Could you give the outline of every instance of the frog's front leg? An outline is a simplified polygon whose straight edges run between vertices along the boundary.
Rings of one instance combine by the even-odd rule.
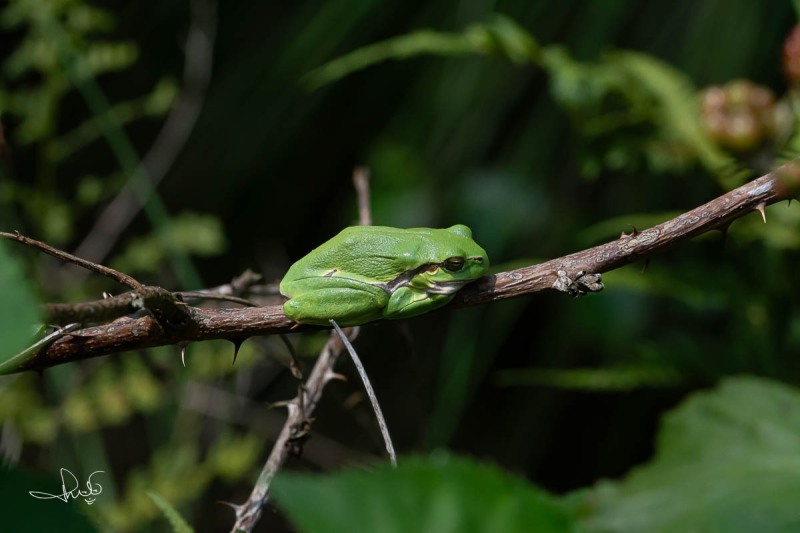
[[[427,293],[426,291],[408,286],[404,286],[395,290],[384,310],[383,314],[385,318],[394,319],[405,318],[415,316],[424,313],[442,306],[452,300],[455,294],[437,294]]]
[[[322,325],[329,325],[329,320],[333,319],[341,326],[356,326],[382,317],[381,312],[389,298],[388,293],[382,288],[362,282],[338,277],[332,283],[332,278],[320,278],[315,280],[303,280],[303,291],[284,302],[284,312],[290,319],[303,323]]]

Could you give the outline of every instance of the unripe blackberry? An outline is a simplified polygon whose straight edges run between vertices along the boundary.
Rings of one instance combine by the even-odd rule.
[[[771,90],[747,80],[734,80],[723,86],[711,86],[703,90],[700,95],[701,118],[707,134],[719,145],[737,152],[746,152],[754,150],[767,140],[774,138],[776,130],[776,115],[775,97]]]
[[[782,59],[783,71],[791,86],[800,86],[800,25],[795,25],[784,42],[783,48]]]

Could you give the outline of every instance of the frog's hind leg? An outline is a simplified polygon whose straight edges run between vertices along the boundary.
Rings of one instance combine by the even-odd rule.
[[[362,324],[380,318],[382,309],[388,298],[385,292],[381,290],[375,292],[339,287],[337,288],[317,289],[299,296],[293,297],[284,303],[284,313],[293,320],[303,323],[322,325],[330,325],[329,320],[334,319],[340,326],[352,326]]]

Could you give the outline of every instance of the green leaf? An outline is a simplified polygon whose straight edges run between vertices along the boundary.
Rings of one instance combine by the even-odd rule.
[[[506,532],[544,532],[553,533],[573,531],[572,524],[564,509],[549,495],[494,467],[480,464],[467,459],[438,454],[427,458],[408,458],[401,461],[397,469],[383,465],[372,471],[344,471],[325,476],[281,473],[274,481],[271,489],[279,506],[285,511],[295,526],[306,533],[349,533],[355,530],[387,533]]]
[[[148,490],[147,495],[159,508],[168,520],[174,533],[193,533],[194,530],[191,527],[174,507],[168,502],[156,493]]]
[[[36,327],[40,324],[38,300],[24,275],[18,260],[8,253],[5,242],[0,241],[0,366],[5,367],[13,356],[31,344]]]
[[[696,394],[681,406],[665,417],[658,440],[656,457],[652,462],[636,470],[621,482],[607,482],[572,496],[586,516],[585,524],[590,531],[670,533],[680,531],[742,533],[758,532],[762,533],[800,531],[800,391],[789,386],[761,378],[739,377],[726,379],[716,390]]]

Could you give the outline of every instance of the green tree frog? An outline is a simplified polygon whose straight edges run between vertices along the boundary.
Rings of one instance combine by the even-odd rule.
[[[331,318],[342,326],[354,326],[381,318],[396,319],[414,316],[430,311],[448,303],[460,288],[487,273],[489,266],[487,254],[472,238],[471,230],[463,224],[444,229],[417,228],[405,229],[376,226],[360,226],[348,227],[292,265],[280,284],[280,293],[289,298],[284,304],[284,312],[290,319],[303,323],[328,325]]]

